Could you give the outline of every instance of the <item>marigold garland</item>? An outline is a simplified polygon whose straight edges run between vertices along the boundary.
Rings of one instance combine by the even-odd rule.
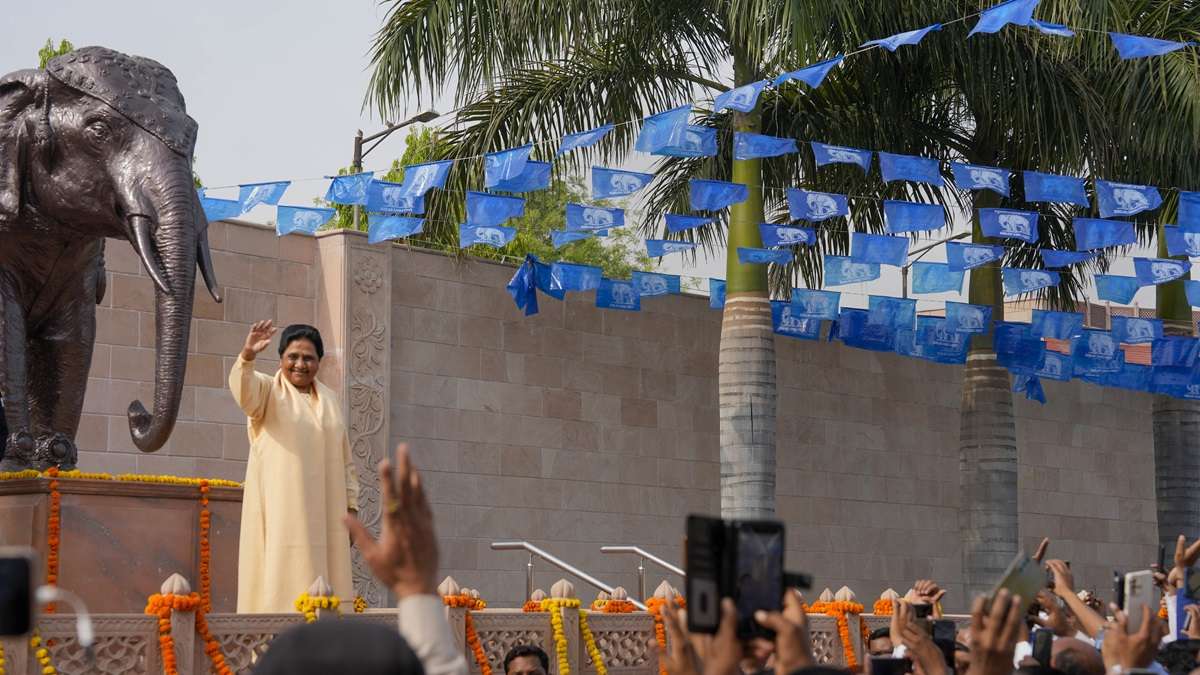
[[[359,614],[364,613],[367,608],[367,603],[362,596],[356,596],[354,600],[353,606],[354,612]]]
[[[860,603],[845,601],[836,601],[828,602],[820,601],[804,607],[806,612],[812,614],[823,614],[836,618],[839,637],[841,641],[847,669],[854,671],[858,668],[858,661],[856,652],[852,643],[847,614],[861,614],[865,607]]]
[[[1160,606],[1157,616],[1161,619],[1165,620],[1169,619],[1168,608]]]
[[[59,572],[59,552],[61,537],[61,494],[59,490],[59,473],[57,468],[50,468],[45,474],[51,478],[49,485],[49,507],[47,529],[46,585],[56,586]],[[54,613],[56,608],[54,603],[48,603],[45,608],[45,613]]]
[[[199,489],[201,496],[200,501],[201,507],[199,517],[200,556],[199,561],[200,596],[202,601],[203,611],[207,613],[212,611],[211,596],[211,586],[210,565],[211,555],[210,540],[211,518],[208,495],[210,488],[207,480],[201,479]]]
[[[108,473],[86,472],[78,470],[60,471],[54,467],[43,472],[32,470],[26,470],[15,472],[0,472],[0,480],[11,480],[47,478],[56,477],[60,479],[83,480],[105,480],[112,481],[177,485],[198,487],[203,481],[214,487],[230,487],[234,488],[243,487],[239,482],[220,479],[187,478],[168,475],[126,474],[113,475]]]
[[[669,602],[666,598],[654,597],[646,600],[647,611],[653,616],[656,641],[661,650],[665,650],[667,645],[665,627],[663,622],[662,611],[663,607]],[[659,663],[659,671],[660,675],[668,675],[664,661],[660,658]],[[686,604],[682,598],[675,598],[675,605],[679,607],[685,607]]]
[[[159,641],[165,675],[178,675],[177,662],[171,630],[171,614],[175,611],[188,611],[195,612],[196,628],[205,645],[204,651],[208,656],[217,675],[233,675],[232,671],[226,663],[219,644],[211,634],[207,622],[202,599],[199,594],[194,592],[187,595],[165,594],[153,594],[148,598],[145,614],[158,616]]]
[[[570,669],[567,640],[565,633],[563,616],[562,612],[563,608],[580,608],[582,603],[577,599],[569,599],[549,598],[541,601],[542,611],[550,612],[550,616],[555,645],[556,654],[559,666],[558,675],[570,675]]]
[[[0,675],[6,675],[5,661],[4,654],[3,645],[0,645]]]
[[[534,613],[543,612],[541,601],[529,600],[523,604],[522,611],[525,613]]]
[[[875,601],[873,608],[873,614],[881,616],[891,616],[894,612],[894,607],[893,602],[889,599],[882,599],[882,598]]]
[[[340,600],[336,595],[324,596],[310,596],[307,592],[301,594],[294,603],[295,609],[304,615],[307,623],[313,623],[317,620],[316,609],[334,610],[340,614]]]
[[[465,635],[467,644],[471,650],[482,675],[492,675],[492,669],[474,623],[471,611],[485,609],[487,605],[483,599],[464,594],[442,596],[443,602],[447,607],[465,609]]]
[[[619,614],[628,613],[632,613],[636,611],[636,607],[630,600],[623,600],[611,599],[602,604],[604,605],[598,610],[607,613],[615,613]]]
[[[593,634],[588,623],[587,612],[580,611],[579,614],[580,627],[585,646],[597,675],[607,675],[607,668],[603,661],[603,657],[597,645]]]
[[[40,672],[44,675],[56,675],[58,672],[52,663],[51,657],[47,648],[42,645],[42,640],[35,629],[29,640],[30,647],[41,668]]]

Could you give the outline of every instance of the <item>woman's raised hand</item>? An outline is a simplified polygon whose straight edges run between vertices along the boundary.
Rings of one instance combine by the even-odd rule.
[[[242,359],[246,361],[253,361],[256,356],[270,345],[272,338],[277,331],[270,319],[256,322],[252,325],[246,339],[241,355]]]

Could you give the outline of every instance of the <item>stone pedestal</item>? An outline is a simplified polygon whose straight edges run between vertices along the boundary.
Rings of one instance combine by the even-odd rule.
[[[199,487],[97,480],[59,479],[61,525],[58,585],[79,595],[93,613],[137,613],[144,609],[148,596],[158,592],[163,579],[176,571],[193,580],[199,590],[199,526],[200,498]],[[44,580],[48,513],[50,505],[49,479],[0,480],[0,546],[28,546],[38,550],[38,576]],[[242,489],[213,487],[209,493],[212,602],[215,613],[236,611],[238,543]]]

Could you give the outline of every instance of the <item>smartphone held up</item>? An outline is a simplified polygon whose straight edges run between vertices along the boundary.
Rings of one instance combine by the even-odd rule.
[[[33,549],[0,547],[0,636],[6,637],[23,636],[29,634],[33,627],[36,589],[34,557]]]

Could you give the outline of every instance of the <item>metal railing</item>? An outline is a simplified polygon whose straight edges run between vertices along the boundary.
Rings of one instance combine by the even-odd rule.
[[[637,555],[639,558],[637,570],[639,599],[648,597],[645,579],[645,562],[649,561],[668,571],[686,579],[686,571],[636,546],[605,546],[601,548],[602,553],[611,554],[626,554]]]
[[[611,595],[615,588],[601,581],[593,576],[567,563],[547,552],[525,541],[513,541],[511,542],[495,542],[491,544],[492,550],[511,550],[528,552],[529,558],[526,568],[526,600],[532,595],[533,589],[534,561],[539,558],[564,571],[582,580],[592,586]],[[640,610],[645,611],[647,607],[638,599],[631,599],[632,604]]]

